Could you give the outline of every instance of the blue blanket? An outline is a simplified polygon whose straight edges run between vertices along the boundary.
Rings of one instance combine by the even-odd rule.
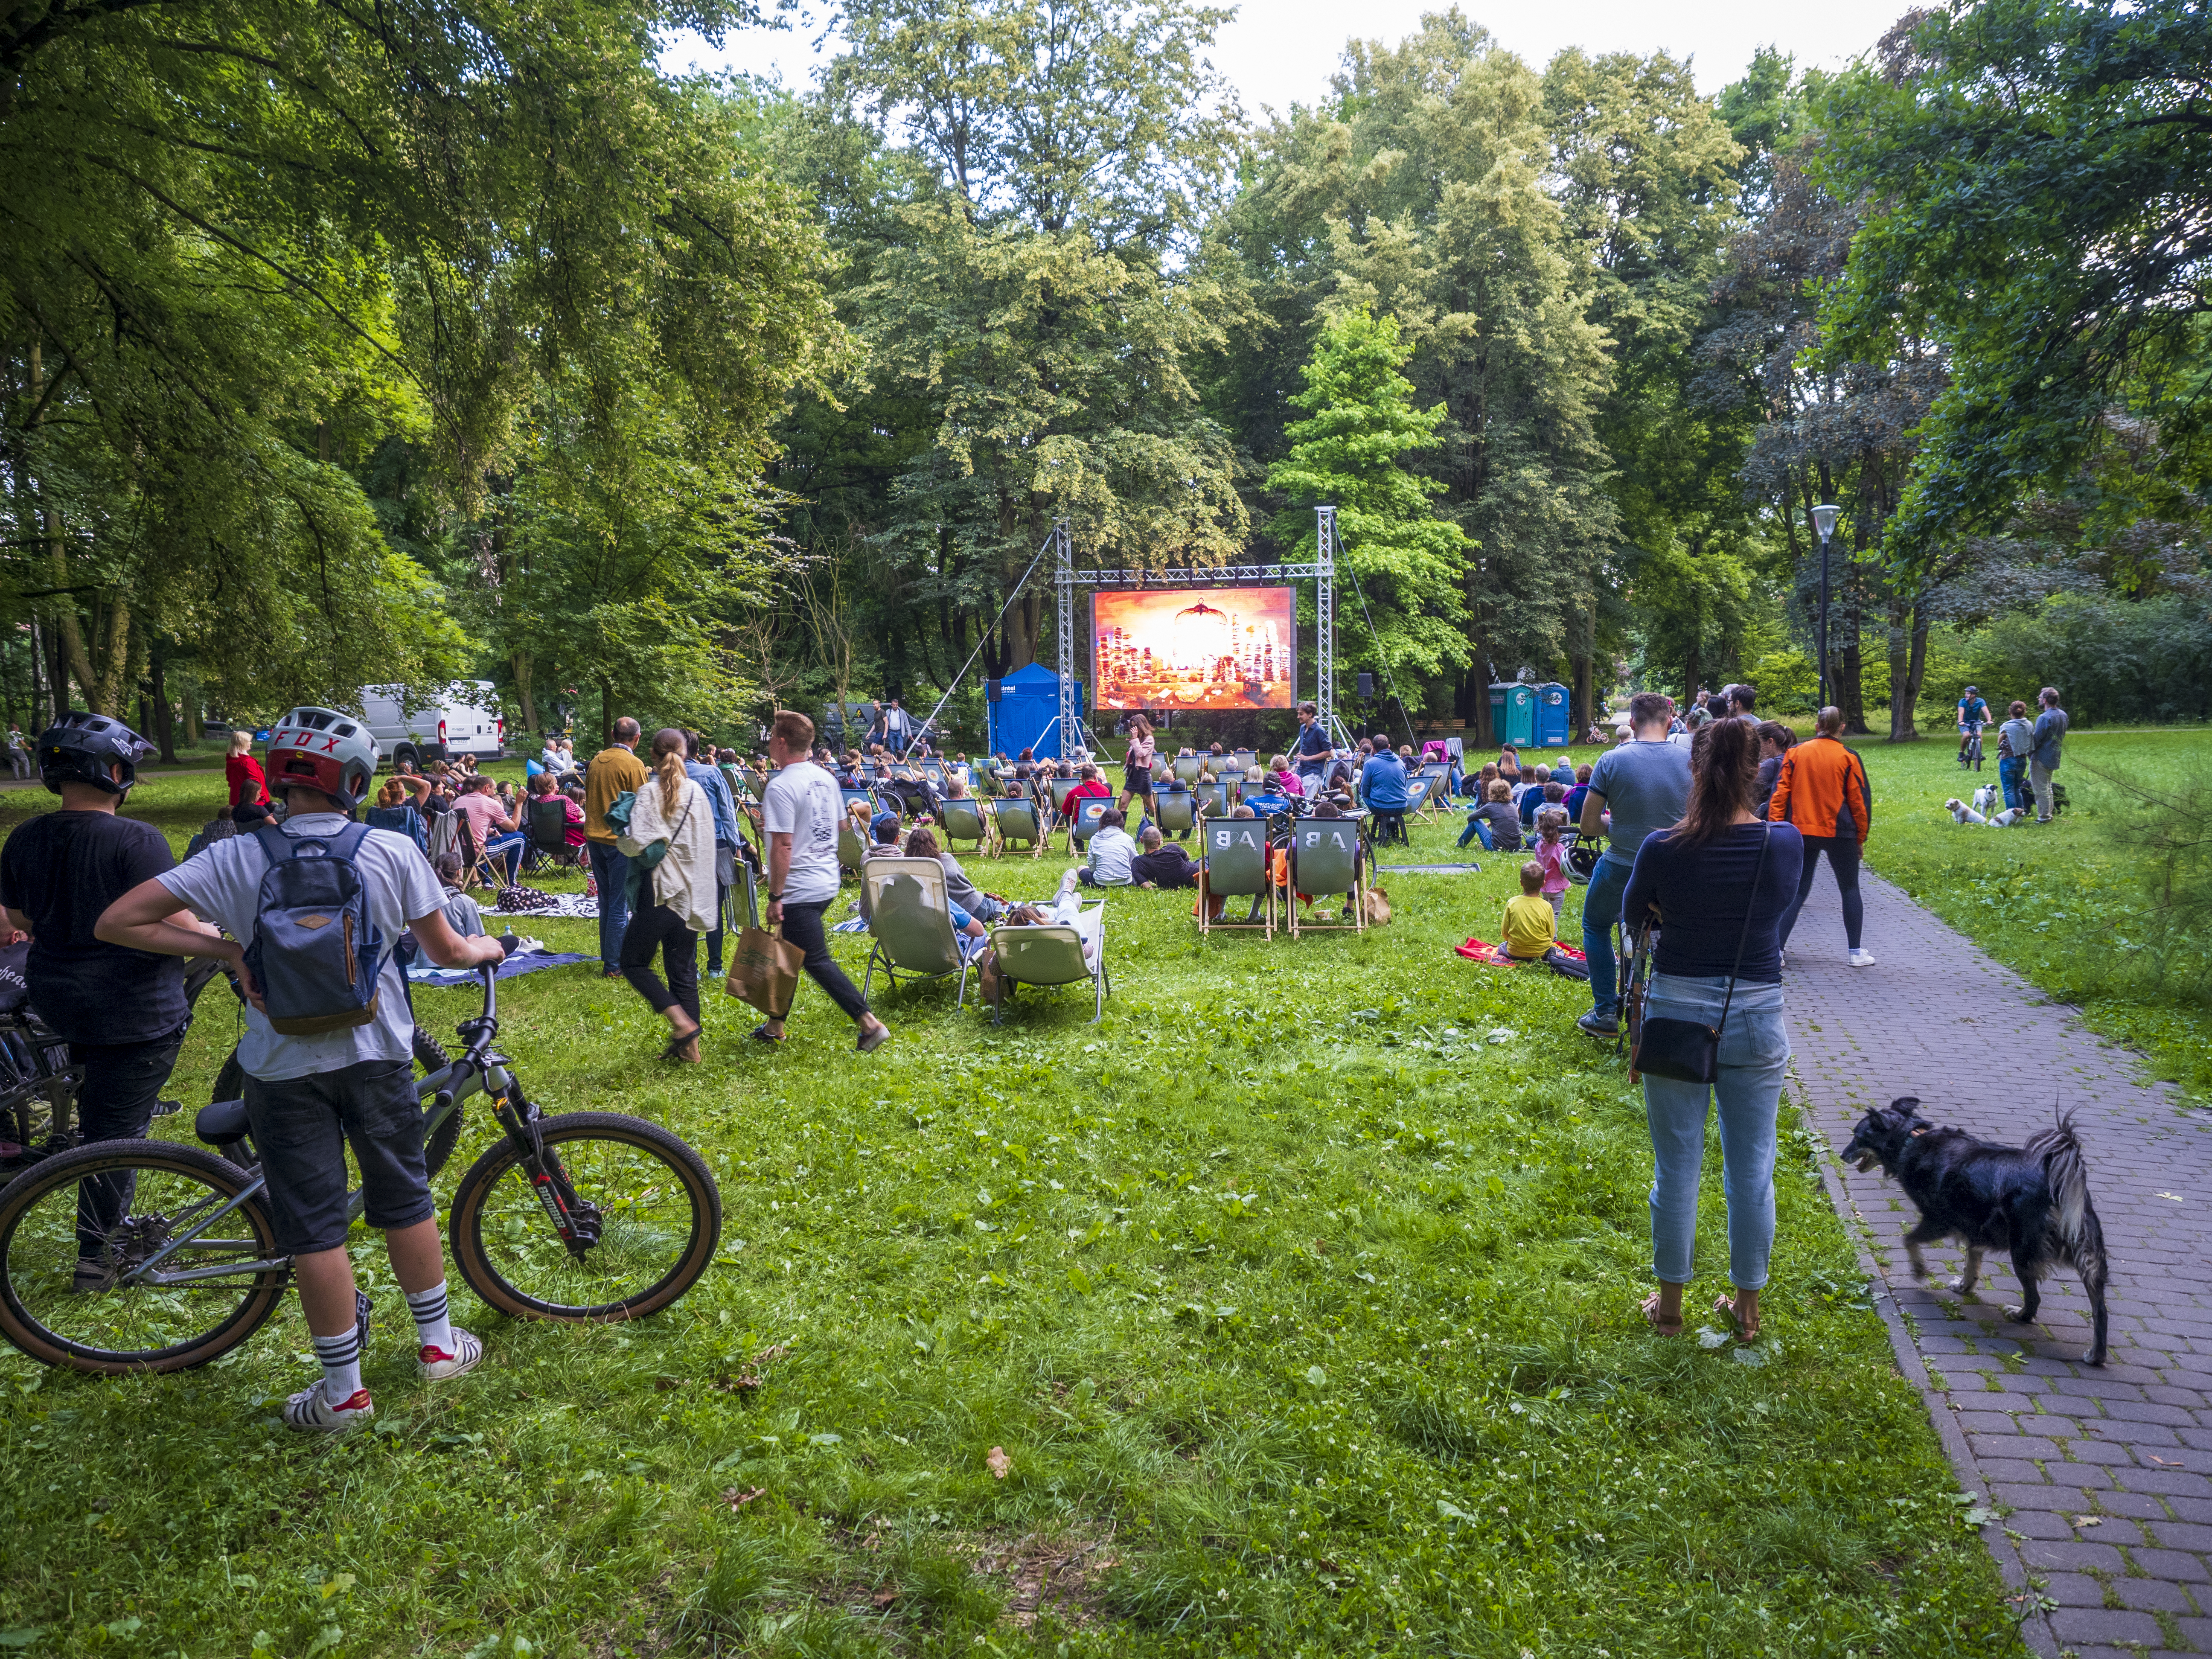
[[[504,980],[558,967],[598,959],[586,953],[531,952],[520,953],[502,962],[495,971],[495,979]],[[446,988],[476,986],[480,981],[473,969],[453,970],[436,968],[418,968],[408,970],[410,986]]]

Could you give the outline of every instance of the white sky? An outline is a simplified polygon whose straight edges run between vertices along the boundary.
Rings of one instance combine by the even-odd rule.
[[[1834,68],[1869,48],[1910,5],[1910,0],[1841,0],[1796,12],[1756,0],[1696,0],[1668,4],[1644,0],[1521,0],[1512,7],[1462,3],[1468,15],[1539,70],[1559,48],[1578,45],[1590,52],[1665,50],[1692,59],[1699,88],[1709,95],[1741,75],[1756,46],[1773,44],[1793,54],[1801,66]],[[1443,9],[1441,0],[1368,0],[1349,6],[1310,0],[1243,0],[1238,16],[1222,31],[1211,56],[1256,120],[1264,104],[1283,111],[1294,100],[1312,103],[1323,94],[1345,41],[1352,34],[1394,41],[1414,30],[1424,11]],[[777,77],[794,90],[805,88],[815,67],[836,49],[834,38],[816,53],[819,24],[785,31],[749,30],[732,34],[719,53],[691,36],[678,40],[663,56],[665,69],[723,68]]]

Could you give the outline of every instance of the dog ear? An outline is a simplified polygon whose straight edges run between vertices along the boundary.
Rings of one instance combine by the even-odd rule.
[[[1920,1100],[1917,1097],[1897,1097],[1891,1104],[1891,1109],[1900,1115],[1910,1118],[1919,1116]]]

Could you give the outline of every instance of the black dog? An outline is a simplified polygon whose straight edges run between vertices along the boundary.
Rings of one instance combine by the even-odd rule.
[[[1988,1144],[1957,1128],[1934,1126],[1919,1118],[1919,1100],[1907,1096],[1865,1114],[1842,1156],[1864,1173],[1879,1163],[1886,1176],[1895,1177],[1921,1212],[1921,1221],[1904,1239],[1915,1277],[1927,1277],[1920,1247],[1951,1236],[1966,1245],[1966,1269],[1950,1287],[1971,1297],[1985,1250],[2008,1250],[2024,1294],[2021,1306],[2003,1310],[2008,1320],[2032,1323],[2039,1305],[2039,1281],[2054,1265],[2069,1265],[2080,1275],[2092,1307],[2094,1335],[2084,1363],[2103,1364],[2107,1350],[2107,1263],[2100,1224],[2090,1199],[2081,1152],[2069,1114],[2018,1149]]]

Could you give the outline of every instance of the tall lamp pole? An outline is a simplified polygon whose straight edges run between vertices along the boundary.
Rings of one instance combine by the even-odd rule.
[[[1820,708],[1829,706],[1829,669],[1830,549],[1834,529],[1840,513],[1839,505],[1825,503],[1813,507],[1811,514],[1820,547],[1820,583],[1816,632],[1819,684],[1818,702]]]

